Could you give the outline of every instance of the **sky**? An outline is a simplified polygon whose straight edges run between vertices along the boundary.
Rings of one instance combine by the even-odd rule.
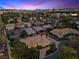
[[[8,9],[46,9],[57,8],[55,9],[62,8],[79,8],[79,0],[0,0],[0,7],[2,7]]]

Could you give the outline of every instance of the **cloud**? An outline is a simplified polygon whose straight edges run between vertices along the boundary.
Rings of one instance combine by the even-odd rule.
[[[26,4],[28,3],[18,5],[17,8],[19,9],[23,8],[21,9],[33,9],[40,8],[41,5],[41,7],[47,5],[47,3],[41,2],[36,2],[34,3],[30,3]]]
[[[65,8],[69,7],[67,8],[72,7],[74,8],[77,7],[79,8],[79,3],[78,5],[79,1],[79,0],[72,0],[74,1],[70,0],[3,0],[5,2],[7,3],[4,3],[3,6],[4,8],[17,9],[39,9],[43,8],[41,9],[46,8],[64,8],[67,7]],[[0,0],[0,4],[1,6],[1,2]],[[7,2],[5,1],[9,1]]]

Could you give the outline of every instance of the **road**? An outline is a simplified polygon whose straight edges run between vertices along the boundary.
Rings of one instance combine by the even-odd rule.
[[[3,36],[3,44],[2,42],[0,46],[2,49],[1,53],[4,54],[0,56],[0,59],[9,59],[8,53],[7,42],[5,35],[3,26],[4,26],[1,20],[1,13],[0,16],[0,25],[2,30],[0,32],[4,33],[2,34]]]
[[[6,31],[4,27],[4,34],[5,38],[8,51],[8,53],[9,59],[12,59],[11,56],[10,48],[9,41],[8,42]]]
[[[3,55],[1,57],[0,55],[0,59],[9,59],[8,54],[7,44],[5,42],[3,45],[2,43],[3,50],[2,48],[3,52],[2,50]]]
[[[2,48],[1,54],[4,54],[0,56],[0,59],[9,59],[8,55],[8,51],[7,44],[5,37],[4,32],[5,31],[1,30],[2,31],[3,39],[3,43],[0,44],[0,48]]]

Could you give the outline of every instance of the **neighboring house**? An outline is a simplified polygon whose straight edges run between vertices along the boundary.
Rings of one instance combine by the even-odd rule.
[[[65,28],[63,29],[54,29],[51,31],[50,32],[50,33],[59,37],[59,38],[63,37],[63,35],[70,33],[79,34],[79,31],[75,30],[76,29]]]
[[[9,23],[15,19],[13,19],[12,18],[8,20],[8,24]]]
[[[15,28],[15,24],[7,24],[5,25],[7,30],[13,30]]]
[[[6,33],[8,34],[10,39],[18,39],[20,37],[22,30],[12,30]]]
[[[20,16],[18,19],[17,17],[17,22],[20,23],[22,22],[22,20]]]
[[[18,28],[24,28],[25,27],[24,23],[17,23],[14,25]]]
[[[77,27],[79,30],[79,21],[75,21],[76,25],[77,23]]]
[[[78,14],[76,13],[72,14],[72,13],[69,15],[74,16],[78,16]]]
[[[75,21],[76,24],[79,25],[79,21]]]
[[[79,30],[79,25],[77,27]]]
[[[43,25],[42,27],[45,29],[47,29],[52,28],[51,25]]]
[[[30,28],[31,24],[30,22],[24,22],[25,26],[26,24],[28,28],[29,26]]]
[[[41,27],[33,27],[34,30],[38,32],[43,31],[45,30]]]
[[[26,31],[27,35],[31,35],[37,33],[31,28],[25,28],[24,30]]]
[[[1,12],[0,10],[0,14],[3,14],[2,10]]]

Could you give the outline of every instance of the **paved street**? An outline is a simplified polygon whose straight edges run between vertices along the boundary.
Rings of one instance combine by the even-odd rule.
[[[8,52],[7,43],[5,39],[5,37],[3,33],[4,33],[2,29],[1,33],[2,32],[1,36],[2,34],[2,38],[0,38],[4,41],[1,43],[0,42],[1,53],[0,54],[3,54],[1,55],[0,55],[0,59],[9,59],[8,56]]]
[[[6,30],[5,29],[3,30],[6,43],[7,49],[8,54],[7,54],[9,58],[10,59],[11,59],[10,54],[10,48],[9,44],[6,33]]]
[[[0,43],[1,52],[0,53],[1,54],[3,55],[0,55],[0,58],[1,59],[9,59],[8,55],[8,51],[7,44],[4,33],[3,29],[4,28],[0,28],[3,30],[0,30],[0,32],[2,32],[4,34],[1,34],[3,38],[3,43]],[[3,27],[3,24],[1,20],[1,13],[0,15],[0,26]],[[1,39],[2,39],[2,38],[1,37]]]
[[[3,44],[2,45],[2,51],[3,55],[1,57],[0,55],[0,59],[9,59],[8,56],[7,44],[5,43]]]

